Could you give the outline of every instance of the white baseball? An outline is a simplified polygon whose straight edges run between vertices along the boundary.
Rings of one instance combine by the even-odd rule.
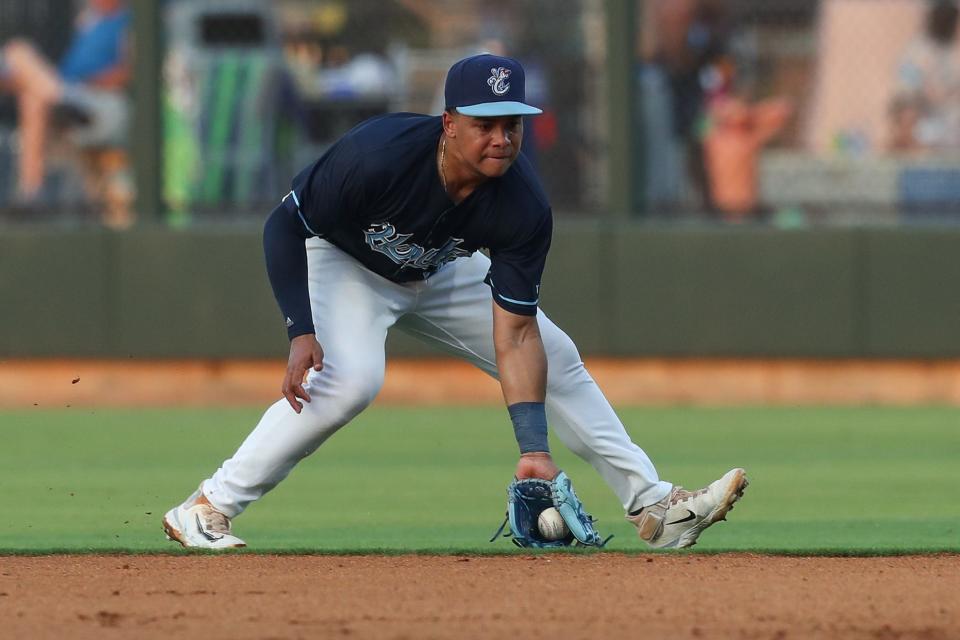
[[[541,534],[545,540],[551,541],[563,539],[569,535],[570,531],[557,509],[553,507],[549,507],[541,512],[538,518],[538,527]]]

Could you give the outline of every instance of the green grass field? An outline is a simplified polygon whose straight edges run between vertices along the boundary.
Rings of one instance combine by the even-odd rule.
[[[702,486],[733,466],[746,466],[752,485],[729,519],[705,533],[695,551],[752,550],[763,552],[865,554],[946,551],[960,552],[960,409],[904,408],[629,408],[619,411],[634,438],[652,457],[662,477],[690,488]],[[257,551],[389,551],[511,552],[510,541],[486,542],[503,519],[506,486],[515,463],[515,445],[505,410],[498,408],[413,408],[375,407],[362,415],[298,467],[287,480],[235,522],[235,531]],[[259,418],[260,408],[222,410],[130,410],[78,409],[0,411],[0,553],[109,550],[144,552],[176,550],[160,532],[160,517],[228,457]],[[604,534],[616,534],[608,548],[617,551],[643,550],[613,494],[591,468],[553,441],[554,453]]]

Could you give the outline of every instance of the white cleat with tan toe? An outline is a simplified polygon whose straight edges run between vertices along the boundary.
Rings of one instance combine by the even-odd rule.
[[[675,485],[671,493],[659,502],[625,516],[636,527],[640,538],[653,548],[686,548],[694,545],[702,531],[720,520],[725,520],[726,514],[732,509],[735,502],[741,498],[748,483],[744,469],[736,468],[727,472],[724,476],[702,489],[691,492]]]
[[[224,549],[246,547],[245,541],[231,534],[231,522],[229,517],[212,506],[199,489],[182,504],[168,511],[163,519],[163,527],[168,539],[178,542],[183,546],[189,548]]]

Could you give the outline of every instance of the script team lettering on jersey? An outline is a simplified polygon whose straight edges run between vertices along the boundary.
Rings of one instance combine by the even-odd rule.
[[[414,234],[404,234],[397,231],[394,225],[387,223],[373,225],[364,231],[367,244],[372,249],[385,255],[394,262],[409,267],[425,270],[434,270],[446,263],[460,257],[468,256],[472,253],[458,246],[465,241],[459,238],[450,238],[440,247],[427,249],[417,244],[406,242]]]

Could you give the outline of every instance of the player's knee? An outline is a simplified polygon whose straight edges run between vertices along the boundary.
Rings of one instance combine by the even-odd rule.
[[[587,459],[593,450],[579,438],[566,437],[566,432],[562,433],[558,431],[557,436],[566,447],[574,454],[581,458]]]
[[[339,365],[328,360],[321,372],[310,372],[305,387],[310,396],[317,395],[325,396],[325,403],[333,403],[339,406],[343,412],[355,414],[362,410],[372,402],[382,386],[384,378],[384,370],[382,366],[365,366],[360,363],[355,363]]]
[[[583,362],[574,342],[562,331],[556,329],[544,336],[544,343],[548,361],[548,376],[547,383],[548,391],[556,391],[575,380],[580,373],[584,371]]]

